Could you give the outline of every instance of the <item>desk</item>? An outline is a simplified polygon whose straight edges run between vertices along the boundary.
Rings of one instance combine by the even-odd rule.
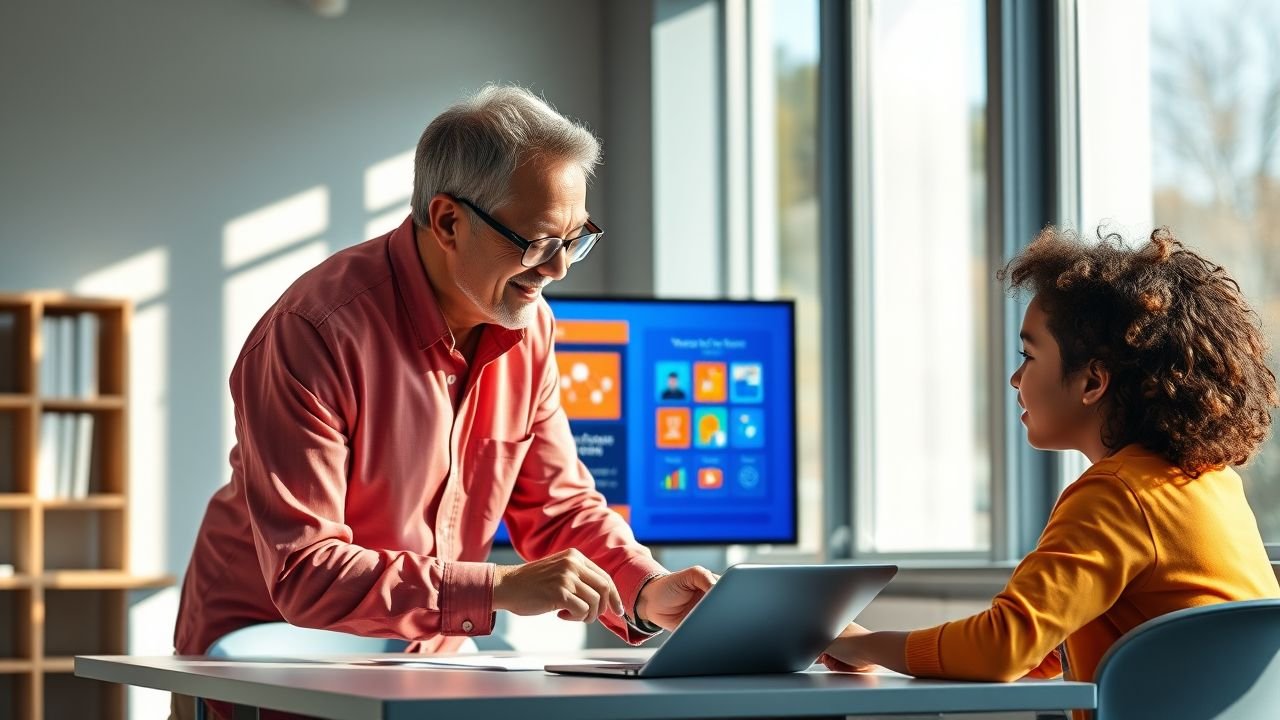
[[[818,671],[780,675],[704,677],[650,680],[562,676],[541,672],[504,672],[346,665],[334,660],[311,662],[280,660],[212,660],[200,657],[77,656],[74,673],[80,677],[178,692],[238,704],[236,718],[256,716],[249,708],[271,708],[336,720],[375,720],[511,718],[561,720],[793,717],[1092,709],[1097,705],[1094,684],[1056,681],[1022,681],[1014,683],[974,683],[915,679],[892,674],[870,675],[841,674]],[[651,651],[631,649],[577,652],[578,657],[642,659]]]

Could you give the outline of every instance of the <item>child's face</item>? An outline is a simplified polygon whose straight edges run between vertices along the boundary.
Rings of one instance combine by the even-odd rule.
[[[1034,447],[1045,450],[1084,449],[1096,415],[1084,401],[1085,384],[1079,373],[1064,379],[1062,375],[1062,362],[1058,344],[1049,330],[1047,323],[1048,318],[1038,298],[1033,298],[1027,309],[1021,331],[1024,361],[1010,379],[1011,385],[1018,390],[1018,403],[1025,410],[1020,418],[1027,428],[1029,443]]]

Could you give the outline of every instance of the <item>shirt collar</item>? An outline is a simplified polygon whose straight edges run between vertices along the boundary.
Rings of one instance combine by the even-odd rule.
[[[388,248],[395,283],[413,329],[420,349],[424,350],[437,342],[452,343],[452,334],[445,320],[417,248],[413,218],[411,213],[401,225],[390,234]],[[493,325],[486,325],[482,330],[481,345],[489,345],[484,354],[495,357],[504,353],[525,339],[525,330],[512,330]],[[478,347],[477,358],[482,354]]]

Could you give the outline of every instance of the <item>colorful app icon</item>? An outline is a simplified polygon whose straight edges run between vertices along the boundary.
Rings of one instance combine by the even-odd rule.
[[[663,403],[671,403],[688,402],[691,396],[690,379],[690,366],[688,362],[666,361],[656,363],[655,392],[656,400]]]
[[[725,362],[696,362],[694,366],[694,398],[697,402],[710,403],[726,402],[727,397],[727,389],[726,366]]]
[[[757,449],[765,446],[765,421],[763,409],[757,408],[752,408],[734,407],[731,412],[731,441],[734,448]]]
[[[705,490],[717,490],[723,488],[723,472],[721,468],[711,467],[699,468],[697,478],[698,488]]]
[[[755,362],[740,362],[730,364],[730,401],[737,403],[756,403],[763,402],[764,397],[763,386],[763,371],[761,363]]]
[[[700,448],[723,448],[727,446],[728,428],[728,417],[726,409],[721,407],[713,408],[697,408],[694,417],[694,425],[695,429],[694,446]]]
[[[561,401],[569,420],[616,420],[621,418],[621,355],[615,352],[562,352],[557,354],[557,363],[560,373]]]
[[[681,491],[685,489],[687,484],[686,475],[686,471],[682,466],[664,474],[660,477],[661,488],[665,491]]]
[[[658,408],[656,419],[656,445],[660,448],[690,448],[691,429],[690,424],[690,408]]]

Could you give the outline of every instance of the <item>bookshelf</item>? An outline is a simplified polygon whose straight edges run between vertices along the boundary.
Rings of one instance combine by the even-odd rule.
[[[127,301],[76,297],[54,292],[0,294],[0,718],[31,720],[48,717],[123,719],[125,706],[122,687],[74,677],[72,660],[76,654],[125,654],[128,592],[171,585],[174,578],[136,576],[129,569],[128,382],[128,345],[131,308]]]

